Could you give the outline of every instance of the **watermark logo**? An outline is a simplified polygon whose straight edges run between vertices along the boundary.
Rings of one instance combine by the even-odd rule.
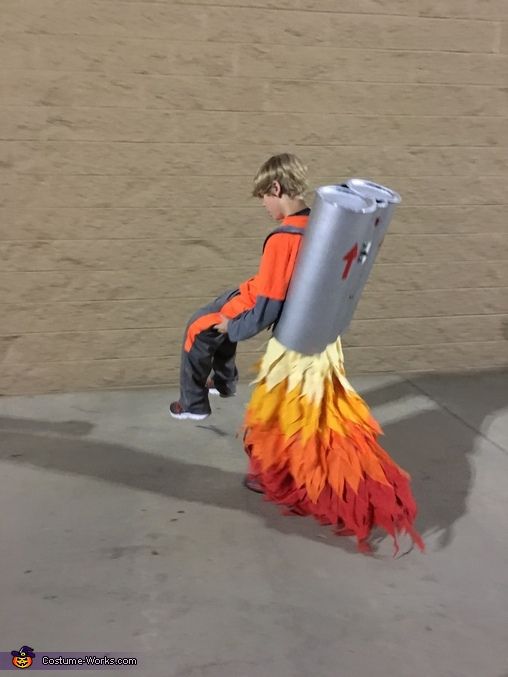
[[[27,669],[32,666],[35,655],[34,651],[30,646],[24,645],[17,651],[11,651],[12,659],[12,665],[17,668],[22,669]]]
[[[139,668],[139,658],[108,652],[99,653],[89,652],[43,652],[39,648],[36,655],[33,648],[24,644],[19,650],[0,652],[0,671],[10,671],[18,669],[31,669],[32,672],[40,670],[44,671],[69,670],[115,670]]]

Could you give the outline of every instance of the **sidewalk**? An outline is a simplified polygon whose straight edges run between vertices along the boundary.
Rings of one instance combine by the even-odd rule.
[[[1,522],[1,652],[28,644],[37,651],[108,651],[143,657],[146,665],[133,673],[153,677],[508,677],[508,377],[508,373],[414,377],[375,375],[352,379],[385,429],[384,446],[411,475],[420,511],[419,526],[429,550],[424,556],[416,550],[393,560],[391,541],[382,539],[373,558],[357,554],[354,542],[338,537],[311,520],[282,516],[277,508],[240,486],[246,463],[237,433],[250,391],[244,385],[234,400],[213,399],[214,416],[200,423],[173,421],[165,411],[175,393],[159,389],[27,397],[0,398]]]

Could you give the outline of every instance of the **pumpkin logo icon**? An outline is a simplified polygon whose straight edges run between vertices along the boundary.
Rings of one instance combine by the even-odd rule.
[[[30,647],[25,645],[21,647],[19,651],[11,651],[12,659],[12,663],[14,667],[21,669],[25,669],[30,668],[32,664],[35,657],[34,650]]]

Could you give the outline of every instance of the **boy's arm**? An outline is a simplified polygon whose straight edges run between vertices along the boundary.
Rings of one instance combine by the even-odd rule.
[[[261,261],[257,281],[257,292],[255,306],[229,321],[227,331],[229,337],[232,342],[242,341],[252,337],[274,324],[280,316],[293,270],[292,259],[292,248],[289,244],[294,235],[278,234],[271,237],[267,243]]]

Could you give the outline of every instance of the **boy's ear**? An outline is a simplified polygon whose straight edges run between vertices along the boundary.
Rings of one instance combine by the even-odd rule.
[[[272,185],[272,195],[279,198],[282,194],[282,189],[280,183],[276,180],[275,180]]]

